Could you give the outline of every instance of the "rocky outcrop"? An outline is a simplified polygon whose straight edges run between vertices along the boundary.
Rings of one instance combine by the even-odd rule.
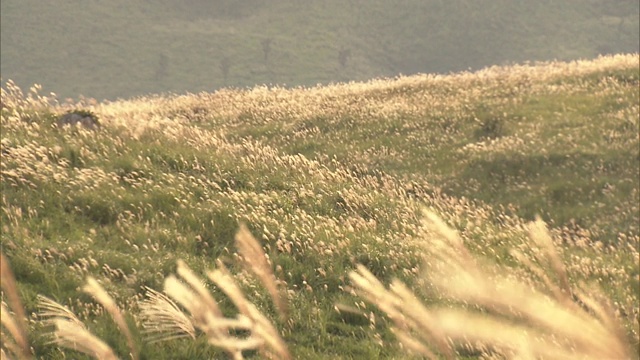
[[[81,111],[72,111],[65,114],[61,116],[57,119],[56,123],[59,127],[63,127],[68,125],[73,126],[79,125],[87,129],[96,130],[100,128],[100,125],[97,117],[94,113],[87,111]]]

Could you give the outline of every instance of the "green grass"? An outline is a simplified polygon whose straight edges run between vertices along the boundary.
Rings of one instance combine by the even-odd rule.
[[[479,74],[455,74],[445,77],[421,76],[313,88],[232,90],[183,97],[143,98],[85,107],[99,116],[101,130],[57,129],[54,117],[70,109],[43,104],[47,101],[35,94],[30,104],[20,109],[20,96],[3,90],[2,130],[2,250],[11,262],[28,315],[36,312],[36,296],[41,293],[70,307],[124,359],[127,351],[125,339],[90,297],[77,291],[88,275],[95,276],[126,311],[130,324],[139,324],[138,304],[146,286],[160,291],[165,278],[176,271],[176,261],[182,259],[200,275],[221,259],[232,271],[249,299],[275,323],[295,358],[407,358],[389,330],[390,321],[350,292],[349,271],[361,263],[385,283],[397,278],[414,287],[426,303],[439,303],[439,295],[418,289],[423,256],[421,206],[434,208],[460,235],[472,252],[506,267],[518,267],[508,251],[525,246],[524,223],[541,214],[563,247],[562,253],[573,282],[589,281],[603,284],[606,293],[625,314],[620,317],[632,346],[638,342],[633,323],[637,317],[639,201],[638,83],[637,55],[574,63],[492,69]],[[290,321],[279,321],[267,294],[239,268],[233,238],[242,222],[262,244],[276,276],[289,292]],[[145,359],[225,356],[202,338],[148,344],[141,333],[134,334]],[[32,325],[31,343],[38,357],[61,359],[63,353],[42,341],[37,325]],[[227,314],[234,314],[234,306],[212,283],[206,282]],[[359,310],[352,313],[335,311],[336,303]]]
[[[442,188],[444,192],[453,196],[471,198],[496,206],[519,205],[515,215],[531,220],[538,214],[560,226],[576,221],[583,225],[613,221],[617,224],[597,238],[607,242],[614,241],[621,226],[630,230],[636,226],[629,218],[603,218],[602,208],[586,204],[598,204],[608,209],[639,199],[630,186],[640,171],[638,160],[639,149],[633,143],[637,137],[638,122],[631,117],[605,120],[638,100],[638,91],[635,85],[639,75],[636,68],[618,75],[623,81],[607,72],[580,79],[568,78],[555,82],[560,86],[577,83],[576,90],[554,95],[531,93],[525,88],[504,98],[496,98],[495,91],[472,100],[471,111],[458,113],[452,108],[449,120],[440,114],[447,111],[447,104],[420,115],[404,114],[395,118],[342,116],[334,119],[317,117],[299,123],[282,119],[269,122],[268,127],[277,131],[262,131],[263,127],[248,125],[232,130],[242,138],[256,138],[293,154],[300,153],[311,158],[320,153],[335,156],[343,163],[355,164],[365,157],[370,166],[402,178],[419,178]],[[527,149],[493,154],[460,154],[459,150],[470,144],[495,141],[510,136],[537,143]],[[318,134],[295,138],[294,133],[317,127]],[[616,95],[604,96],[598,94],[608,87],[615,88]],[[513,104],[501,105],[499,99],[506,99]],[[631,199],[625,199],[624,193],[633,195]],[[576,214],[576,206],[585,209]],[[609,196],[610,191],[616,192],[619,196]],[[570,137],[568,143],[561,139],[566,136]],[[566,178],[574,179],[567,184]]]

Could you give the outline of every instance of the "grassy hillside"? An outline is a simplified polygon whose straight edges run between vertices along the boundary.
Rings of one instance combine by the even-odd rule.
[[[510,357],[528,338],[478,339],[451,327],[450,317],[436,309],[465,309],[471,322],[487,330],[488,316],[507,309],[496,324],[505,327],[512,323],[546,336],[530,343],[532,355],[549,348],[548,356],[582,351],[596,359],[612,352],[580,346],[585,340],[574,329],[594,328],[593,336],[614,340],[618,355],[638,347],[639,239],[639,58],[637,54],[604,57],[589,61],[491,68],[472,73],[415,76],[304,88],[259,87],[180,96],[151,96],[113,102],[64,103],[39,95],[37,87],[24,94],[11,81],[2,87],[1,147],[3,299],[19,320],[22,306],[28,315],[26,341],[39,358],[83,357],[77,351],[65,350],[61,325],[77,324],[54,310],[65,322],[53,323],[41,294],[69,308],[85,324],[72,339],[109,351],[77,336],[89,331],[105,342],[119,358],[164,359],[239,356],[234,346],[248,346],[243,356],[317,359],[412,358],[405,350],[433,347],[438,355],[475,358],[492,350]],[[92,111],[101,123],[99,130],[57,126],[61,114],[73,109]],[[422,338],[425,315],[411,320],[421,307],[399,290],[398,279],[414,291],[418,301],[433,311],[435,335]],[[170,313],[170,324],[160,321],[152,289],[163,291],[178,304]],[[3,351],[18,352],[22,342],[5,320],[10,312],[3,307]],[[121,321],[95,285],[81,289],[89,276],[96,279],[124,313]],[[466,289],[485,289],[470,297],[439,282],[449,274],[469,277],[450,281]],[[526,225],[537,213],[549,224],[553,245],[545,246],[546,232]],[[182,338],[153,343],[149,337],[164,329],[175,335],[177,322],[183,325]],[[16,304],[5,267],[9,263],[17,281],[17,294],[24,305]],[[52,324],[58,325],[58,347],[49,343]],[[215,323],[234,339],[223,343]],[[247,297],[246,301],[230,290],[235,282]],[[209,293],[218,301],[219,312],[203,294]],[[385,284],[397,279],[388,292],[371,277]],[[544,319],[526,313],[537,308]],[[219,269],[205,281],[205,270]],[[254,244],[241,224],[261,243]],[[446,224],[425,213],[426,207]],[[201,280],[190,278],[187,265]],[[558,260],[549,248],[559,249]],[[569,321],[577,317],[587,325]]]
[[[599,54],[638,52],[640,27],[637,15],[640,10],[637,0],[609,2],[600,0],[530,2],[502,0],[486,4],[471,0],[337,1],[302,2],[288,0],[254,1],[156,1],[152,7],[144,0],[77,3],[70,0],[52,2],[6,0],[1,3],[1,73],[4,79],[12,79],[23,88],[35,83],[42,84],[46,93],[54,92],[62,98],[83,96],[112,99],[164,92],[209,91],[228,86],[245,87],[257,84],[279,84],[312,86],[316,84],[404,74],[462,71],[498,64],[539,60],[592,58]]]

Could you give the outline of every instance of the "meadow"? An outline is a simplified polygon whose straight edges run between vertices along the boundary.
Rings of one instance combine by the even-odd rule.
[[[59,100],[36,85],[24,92],[10,81],[3,84],[1,117],[2,251],[2,358],[192,359],[197,358],[355,359],[470,358],[637,358],[640,317],[639,213],[640,151],[639,54],[603,56],[592,60],[514,65],[446,75],[420,75],[292,89],[265,86],[181,95],[146,96],[112,102],[83,99],[75,104]],[[80,108],[99,118],[99,129],[57,125],[61,115]]]

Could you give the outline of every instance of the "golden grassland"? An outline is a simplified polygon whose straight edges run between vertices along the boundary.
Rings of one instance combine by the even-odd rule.
[[[100,104],[87,98],[76,104],[59,103],[54,96],[41,96],[37,85],[26,94],[9,82],[2,91],[2,358],[86,356],[97,358],[411,358],[415,356],[454,358],[626,358],[637,356],[639,313],[638,157],[639,150],[638,55],[615,55],[588,61],[495,67],[472,73],[415,76],[297,89],[258,87],[196,94],[153,96]],[[77,108],[94,112],[100,120],[100,130],[56,126],[56,116]],[[540,199],[549,212],[541,214],[551,226],[524,217],[518,199]],[[489,160],[515,167],[534,156],[543,159],[513,173],[504,168],[490,168],[491,177],[472,176]],[[486,201],[497,192],[510,195],[505,203]],[[549,170],[576,177],[548,180]]]

